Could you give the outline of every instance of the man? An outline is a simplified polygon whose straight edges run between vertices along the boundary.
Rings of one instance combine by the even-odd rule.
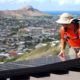
[[[74,49],[75,53],[76,57],[75,55],[76,58],[80,58],[80,25],[75,25],[77,24],[75,20],[78,20],[74,18],[73,18],[71,14],[67,13],[63,13],[60,17],[56,22],[60,24],[61,24],[60,32],[61,36],[61,50],[59,54],[59,57],[62,58],[60,59],[64,61],[65,59],[65,49],[64,51],[65,46],[65,42],[69,42],[67,43]],[[76,28],[77,26],[78,28],[79,29]],[[76,29],[78,30],[75,30]],[[76,32],[78,33],[75,33]]]

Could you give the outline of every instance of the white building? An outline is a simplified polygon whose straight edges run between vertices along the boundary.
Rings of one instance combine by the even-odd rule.
[[[44,33],[46,35],[54,35],[54,28],[48,28],[50,27],[46,28],[48,27],[44,27],[43,31],[44,30],[43,34]]]
[[[41,27],[29,27],[29,28],[31,35],[35,36],[39,36],[43,34],[43,28]]]
[[[35,46],[36,49],[39,48],[47,46],[47,44],[45,43],[40,43]]]

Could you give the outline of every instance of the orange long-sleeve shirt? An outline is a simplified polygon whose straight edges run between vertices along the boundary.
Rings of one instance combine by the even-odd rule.
[[[71,24],[71,25],[67,27],[67,32],[65,32],[63,25],[60,29],[61,37],[61,42],[62,46],[64,46],[64,42],[65,38],[64,37],[66,33],[67,35],[70,39],[68,39],[68,42],[71,47],[75,48],[79,48],[80,46],[80,24],[79,27],[78,31],[79,39],[73,39],[77,37],[74,31],[74,24]]]

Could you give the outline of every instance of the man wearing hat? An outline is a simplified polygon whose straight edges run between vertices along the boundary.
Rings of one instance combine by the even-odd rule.
[[[65,46],[65,42],[69,42],[67,43],[73,48],[75,52],[75,56],[76,58],[80,58],[80,25],[76,25],[75,19],[76,20],[78,19],[73,18],[71,14],[67,13],[63,13],[60,17],[56,22],[60,24],[61,24],[60,32],[61,36],[61,50],[59,54],[59,57],[62,58],[60,59],[64,61],[65,59],[65,51],[64,50]],[[79,28],[76,28],[77,27]]]

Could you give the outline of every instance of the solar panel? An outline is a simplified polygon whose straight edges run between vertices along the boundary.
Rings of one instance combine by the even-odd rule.
[[[61,62],[60,58],[56,56],[52,57],[54,56],[45,56],[47,57],[43,57],[36,59],[29,60],[25,61],[20,61],[12,63],[15,64],[13,63],[17,64],[22,65],[20,64],[25,65],[30,65],[34,67],[36,66],[40,66],[50,64],[54,63]],[[68,56],[66,56],[66,60],[70,60]]]
[[[20,64],[24,64],[35,65],[35,66],[39,65],[43,65],[47,64],[52,63],[60,62],[60,59],[57,57],[41,57],[43,58],[34,59],[26,61],[22,61],[16,62],[14,63]]]
[[[11,62],[0,65],[0,70],[6,70],[15,69],[24,68],[33,67],[46,65],[55,63],[60,62],[62,61],[59,59],[59,57],[54,56],[56,57],[47,56],[49,57],[44,57],[36,59],[35,59],[24,61]]]
[[[80,62],[80,58],[79,60],[77,59],[70,60],[70,58],[66,56],[66,61],[62,62],[64,61],[61,61],[59,57],[55,56],[54,57],[50,56],[45,56],[47,57],[40,57],[42,58],[28,60],[26,61],[27,60],[22,61],[10,62],[2,64],[0,64],[0,77],[4,76],[3,77],[5,76],[8,77],[15,75],[16,75],[31,74],[40,72],[44,72],[48,70],[64,69],[66,69],[72,67],[73,67],[73,63],[75,68],[75,66],[80,66],[79,64]]]

